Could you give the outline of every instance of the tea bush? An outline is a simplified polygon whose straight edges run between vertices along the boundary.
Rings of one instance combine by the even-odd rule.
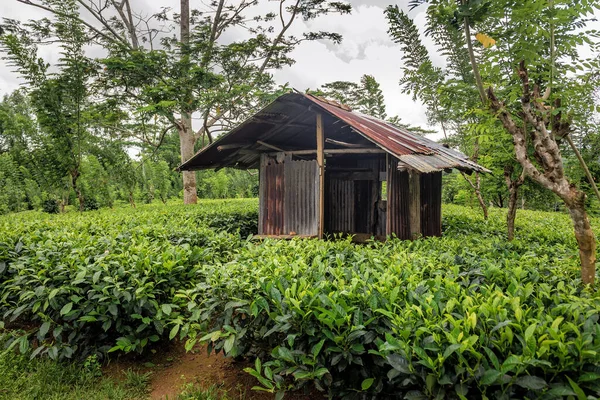
[[[4,323],[24,330],[10,345],[58,359],[112,351],[144,351],[156,340],[183,338],[188,349],[200,341],[212,351],[256,361],[248,370],[265,390],[279,393],[311,384],[337,398],[550,398],[600,396],[600,296],[595,289],[581,287],[576,246],[567,215],[519,210],[516,241],[506,242],[503,210],[491,210],[490,221],[484,221],[476,210],[445,205],[443,220],[444,237],[407,242],[395,239],[358,246],[347,240],[254,241],[245,238],[256,230],[256,200],[204,202],[197,207],[148,205],[135,210],[105,210],[81,214],[52,215],[30,212],[0,218],[0,317]]]
[[[258,357],[255,367],[247,370],[259,380],[263,390],[279,392],[312,383],[332,396],[392,398],[559,398],[566,396],[600,395],[600,296],[591,288],[584,290],[580,282],[575,244],[565,215],[529,212],[519,221],[518,240],[507,244],[500,213],[495,213],[487,223],[474,212],[460,207],[445,207],[445,237],[410,242],[395,240],[360,247],[345,241],[322,242],[314,240],[266,241],[259,245],[248,244],[230,262],[199,267],[200,281],[196,288],[178,294],[192,314],[184,328],[192,333],[187,346],[205,341],[211,350],[235,356]]]
[[[236,214],[244,229],[248,229],[248,221],[256,212],[251,200],[227,207],[221,202],[211,202],[202,207],[187,209],[176,207],[169,209],[148,207],[142,210],[108,210],[95,214],[73,213],[54,217],[33,213],[13,216],[2,221],[0,249],[0,316],[6,324],[25,327],[26,334],[12,342],[23,350],[35,343],[32,356],[45,353],[54,359],[70,358],[75,355],[84,356],[92,352],[125,351],[142,351],[151,343],[169,336],[171,323],[182,320],[181,313],[173,298],[176,290],[196,282],[195,264],[219,262],[242,242],[237,233],[216,232],[206,226],[216,220],[215,214],[226,220],[230,231],[237,230],[229,214]]]

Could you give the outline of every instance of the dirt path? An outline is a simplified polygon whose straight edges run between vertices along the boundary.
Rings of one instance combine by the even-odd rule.
[[[243,371],[244,366],[234,362],[232,359],[223,357],[222,354],[208,356],[205,348],[199,348],[187,354],[180,346],[176,351],[172,352],[173,361],[161,368],[157,368],[153,374],[151,382],[151,400],[174,399],[184,384],[194,384],[204,388],[215,386],[233,398],[248,399],[273,399],[272,395],[250,390],[256,384],[256,380]]]
[[[243,370],[248,364],[241,362],[237,362],[220,354],[207,355],[206,347],[199,347],[190,352],[186,352],[182,344],[174,344],[165,349],[158,351],[146,359],[134,360],[118,360],[110,363],[104,370],[105,374],[114,377],[122,377],[125,370],[132,369],[141,373],[151,372],[150,385],[150,400],[175,400],[185,385],[193,385],[206,389],[213,387],[226,394],[231,399],[258,400],[270,400],[275,398],[273,394],[252,390],[251,388],[257,385],[257,381]],[[309,395],[295,393],[286,395],[284,399],[297,400],[305,400],[323,398],[316,392]]]

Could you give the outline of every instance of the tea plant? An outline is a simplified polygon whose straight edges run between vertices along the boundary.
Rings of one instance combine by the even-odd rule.
[[[187,349],[204,342],[209,350],[253,361],[246,371],[257,379],[257,388],[281,395],[310,384],[336,398],[548,398],[600,396],[600,297],[595,288],[584,288],[580,283],[576,246],[566,214],[520,211],[515,241],[506,242],[503,211],[493,209],[487,222],[475,210],[445,205],[443,220],[444,237],[410,241],[393,240],[357,245],[348,240],[255,241],[247,237],[256,230],[256,200],[206,202],[196,207],[171,206],[57,215],[30,212],[0,218],[0,320],[14,332],[9,345],[33,356],[45,355],[58,359],[116,352],[143,352],[158,340],[185,339]]]
[[[176,212],[151,207],[139,212],[114,214],[108,210],[90,217],[77,214],[29,219],[4,220],[2,232],[6,233],[0,246],[0,316],[7,324],[24,329],[24,334],[9,343],[24,350],[34,343],[33,356],[45,354],[54,359],[115,351],[141,352],[152,343],[177,334],[183,321],[182,313],[174,298],[176,290],[197,283],[195,264],[219,261],[239,245],[241,238],[236,234],[218,233],[207,226],[219,219],[226,220],[231,231],[237,230],[229,214],[234,213],[247,230],[247,220],[255,220],[255,208],[247,209],[245,203],[238,203],[228,211],[222,207],[206,207]]]
[[[196,288],[178,292],[191,312],[189,347],[199,341],[208,344],[208,350],[261,359],[247,371],[258,379],[259,389],[279,393],[311,383],[333,396],[360,397],[365,393],[378,398],[393,397],[401,393],[408,398],[557,398],[563,396],[600,395],[600,297],[592,288],[583,289],[579,281],[576,252],[567,230],[548,229],[568,223],[562,215],[527,213],[533,217],[555,218],[542,223],[542,218],[521,222],[520,240],[506,243],[499,217],[486,224],[466,209],[451,207],[445,217],[446,237],[407,242],[396,240],[359,247],[348,241],[325,242],[313,240],[271,241],[247,246],[227,263],[199,267],[202,280]]]

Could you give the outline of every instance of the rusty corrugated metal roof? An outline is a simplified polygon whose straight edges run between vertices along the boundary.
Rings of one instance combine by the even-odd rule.
[[[458,151],[447,148],[434,141],[418,135],[377,118],[353,111],[348,107],[337,104],[312,95],[304,94],[303,95],[343,121],[385,150],[396,156],[400,160],[399,167],[413,169],[423,173],[429,173],[451,168],[484,172],[492,172],[469,160],[467,156]]]
[[[469,160],[467,156],[458,151],[447,148],[433,141],[379,119],[351,110],[348,106],[329,100],[303,93],[297,92],[283,95],[228,133],[219,138],[215,142],[201,150],[193,158],[179,166],[180,170],[206,169],[228,167],[247,168],[256,167],[261,146],[257,144],[257,140],[263,140],[267,137],[278,141],[280,145],[299,144],[304,137],[306,142],[311,142],[305,134],[306,130],[290,127],[278,132],[278,125],[285,125],[285,121],[297,120],[305,124],[314,119],[314,115],[303,119],[297,119],[310,111],[314,111],[315,105],[337,120],[341,121],[362,137],[399,159],[398,168],[413,169],[423,173],[428,173],[453,168],[470,171],[486,172],[490,171]],[[244,142],[242,149],[248,152],[232,150],[225,151],[219,150],[219,145]],[[302,107],[305,111],[299,112],[291,103]],[[277,135],[272,137],[272,131],[277,131]],[[311,131],[311,138],[315,138]]]

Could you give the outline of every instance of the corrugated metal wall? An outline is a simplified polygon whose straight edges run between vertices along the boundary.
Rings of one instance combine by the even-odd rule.
[[[355,200],[354,181],[348,180],[335,179],[331,178],[326,180],[326,192],[325,205],[326,209],[325,216],[325,228],[327,233],[350,233],[354,232],[355,220]]]
[[[398,238],[407,240],[411,238],[409,220],[409,176],[407,171],[399,171],[397,167],[398,165],[398,159],[389,155],[388,159],[387,182],[388,203],[387,220],[387,235],[395,234]]]
[[[285,173],[285,194],[284,209],[285,213],[284,234],[313,235],[318,235],[319,185],[319,170],[316,160],[304,161],[300,160],[294,161],[287,159],[284,164]]]
[[[284,229],[284,164],[278,164],[274,159],[261,162],[261,169],[260,173],[261,185],[261,198],[260,205],[261,203],[260,215],[262,222],[258,227],[263,229],[258,234],[271,235],[280,235],[285,234]]]
[[[358,180],[333,178],[326,175],[325,190],[325,230],[329,233],[365,233],[381,235],[394,233],[400,239],[411,239],[409,197],[409,173],[397,169],[398,161],[395,157],[389,156],[387,164],[387,210],[382,209],[379,203],[380,184],[378,176],[372,180],[360,178]],[[316,161],[294,161],[287,159],[282,163],[277,163],[275,159],[265,159],[261,162],[260,175],[260,210],[259,233],[265,235],[318,235],[319,170]],[[441,172],[427,174],[422,174],[420,178],[421,218],[421,231],[423,236],[441,236]],[[359,165],[362,169],[368,164],[373,166],[373,177],[384,167],[376,163],[370,163]]]
[[[441,236],[441,204],[442,172],[436,172],[435,173],[423,174],[421,176],[421,229],[423,236]]]

